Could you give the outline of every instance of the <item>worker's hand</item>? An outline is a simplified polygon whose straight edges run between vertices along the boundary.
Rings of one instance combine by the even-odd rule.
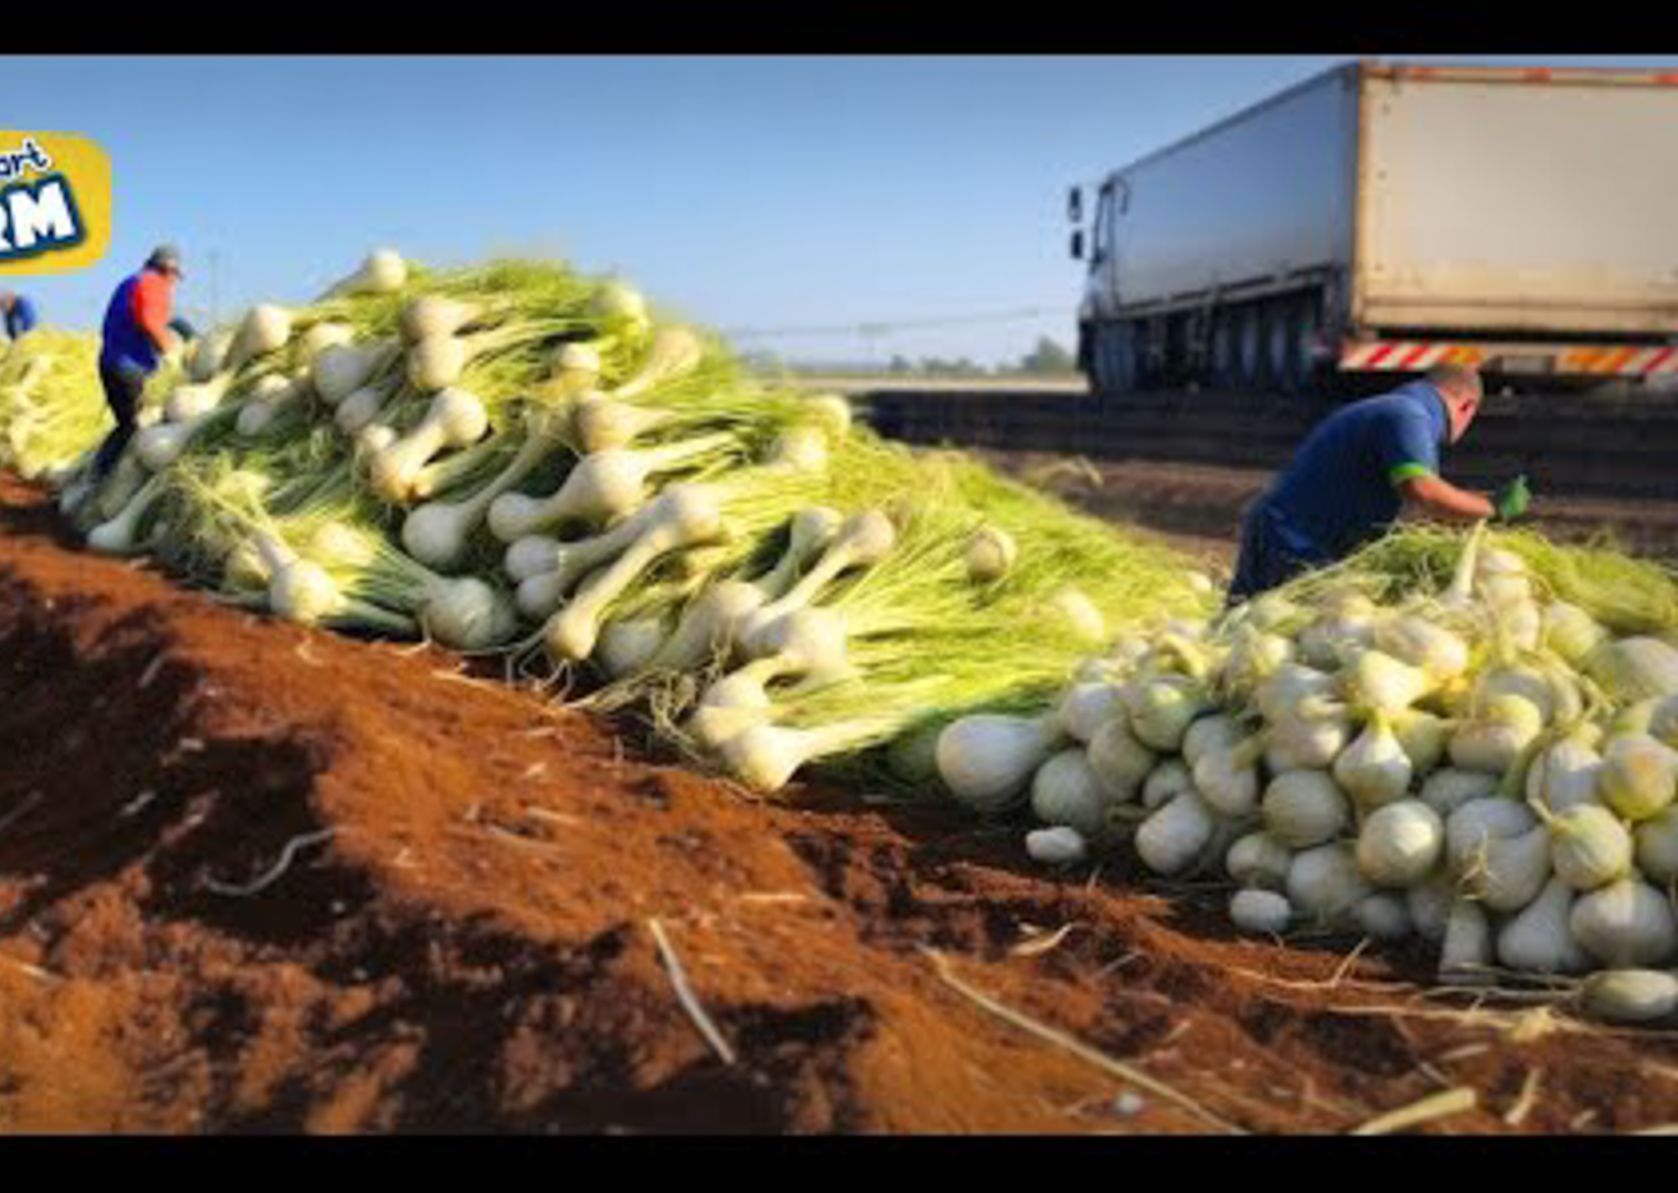
[[[1498,520],[1507,522],[1517,519],[1525,514],[1530,504],[1531,495],[1524,474],[1507,484],[1497,492],[1493,502]]]

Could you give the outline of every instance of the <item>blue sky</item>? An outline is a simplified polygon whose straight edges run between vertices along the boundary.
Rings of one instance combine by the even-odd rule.
[[[0,108],[6,128],[83,132],[113,156],[116,210],[111,251],[99,265],[78,274],[6,282],[37,297],[51,323],[93,327],[110,290],[159,239],[181,244],[189,272],[178,301],[191,315],[208,316],[213,293],[224,319],[254,301],[304,302],[380,244],[437,265],[507,254],[565,257],[586,271],[618,271],[681,315],[723,330],[838,326],[1042,311],[1031,318],[879,333],[736,338],[737,344],[807,360],[964,355],[987,364],[1015,359],[1045,333],[1070,345],[1081,266],[1066,255],[1065,190],[1352,56],[1083,57],[77,58],[0,58]],[[1678,58],[1406,55],[1402,60],[1672,66]]]

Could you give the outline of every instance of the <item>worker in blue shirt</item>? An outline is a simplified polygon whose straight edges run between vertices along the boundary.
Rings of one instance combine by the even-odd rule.
[[[28,298],[9,291],[0,291],[0,319],[3,319],[5,332],[8,339],[15,341],[19,339],[38,323],[38,316],[35,306]]]
[[[1278,586],[1300,572],[1334,562],[1386,531],[1407,501],[1439,518],[1462,521],[1519,517],[1530,501],[1524,477],[1516,479],[1490,498],[1452,485],[1440,477],[1440,447],[1460,440],[1475,417],[1484,393],[1477,372],[1463,366],[1445,365],[1389,393],[1352,403],[1334,412],[1311,431],[1288,467],[1248,510],[1243,523],[1240,555],[1229,595],[1231,605]]]

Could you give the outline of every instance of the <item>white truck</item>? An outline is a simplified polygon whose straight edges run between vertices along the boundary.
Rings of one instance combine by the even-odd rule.
[[[1334,68],[1102,178],[1087,233],[1088,274],[1079,314],[1079,362],[1097,393],[1198,385],[1298,392],[1333,373],[1414,372],[1448,360],[1474,364],[1489,374],[1616,378],[1654,386],[1678,380],[1678,73],[1584,69],[1440,67],[1357,62]],[[1084,258],[1083,187],[1069,195],[1073,256]]]

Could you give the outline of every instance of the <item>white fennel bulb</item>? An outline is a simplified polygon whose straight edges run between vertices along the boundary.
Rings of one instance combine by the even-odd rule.
[[[185,422],[209,412],[218,406],[234,381],[234,373],[224,373],[204,383],[177,386],[164,401],[164,416],[170,422]],[[253,395],[271,394],[275,385],[285,387],[284,378],[271,375],[260,379],[252,385]]]
[[[837,577],[850,569],[873,567],[887,558],[897,545],[896,529],[886,514],[879,509],[868,509],[851,516],[842,523],[817,560],[787,591],[746,616],[739,625],[739,641],[749,648],[753,637],[778,618],[811,603]]]
[[[1070,685],[1065,691],[1056,707],[1056,717],[1062,729],[1069,737],[1087,744],[1104,723],[1114,716],[1124,714],[1119,685],[1107,682],[1081,682]]]
[[[88,532],[87,545],[93,550],[103,554],[126,556],[139,553],[144,547],[139,531],[142,521],[164,493],[160,476],[152,476],[146,482],[115,517],[97,525]]]
[[[1241,836],[1229,848],[1224,857],[1224,868],[1229,877],[1242,887],[1280,890],[1284,887],[1294,852],[1268,832],[1260,831]]]
[[[1449,680],[1465,672],[1469,663],[1469,644],[1459,635],[1427,620],[1418,614],[1410,613],[1388,619],[1377,625],[1374,636],[1374,645],[1387,655],[1420,670],[1434,683]]]
[[[1168,675],[1139,680],[1124,686],[1120,691],[1129,715],[1130,727],[1135,736],[1151,749],[1167,753],[1179,750],[1189,726],[1206,706],[1207,697],[1199,682],[1185,677]]]
[[[652,333],[646,354],[635,375],[611,390],[611,396],[620,400],[647,392],[691,374],[703,360],[706,345],[694,329],[680,324],[667,324],[656,328]]]
[[[1607,742],[1598,779],[1598,792],[1602,801],[1625,819],[1637,821],[1653,816],[1671,803],[1678,792],[1678,752],[1648,734],[1626,734]]]
[[[1668,747],[1678,748],[1678,694],[1654,699],[1650,705],[1646,724],[1642,731],[1655,738]]]
[[[1363,601],[1346,603],[1342,612],[1325,612],[1301,631],[1296,640],[1299,657],[1308,666],[1326,671],[1337,671],[1372,644],[1377,621],[1373,604]]]
[[[836,724],[812,729],[798,729],[759,723],[723,743],[721,754],[731,773],[744,784],[758,792],[771,793],[784,787],[803,766],[848,749],[872,736],[873,730],[865,725]]]
[[[500,473],[469,496],[453,501],[432,501],[415,508],[404,519],[401,530],[402,543],[409,554],[426,566],[442,570],[452,570],[464,565],[474,536],[483,524],[492,501],[522,480],[539,465],[551,446],[543,436],[532,435]]]
[[[573,437],[577,447],[585,453],[628,447],[637,439],[667,422],[670,416],[666,411],[645,409],[599,393],[587,393],[573,405],[570,412]],[[576,372],[583,366],[575,359],[562,359],[561,368]],[[598,372],[598,358],[590,348],[591,365]],[[571,353],[584,347],[576,344],[566,346],[565,353]]]
[[[672,633],[649,662],[649,668],[677,672],[688,672],[700,669],[711,660],[725,657],[733,647],[744,618],[762,606],[766,599],[763,591],[754,584],[733,580],[724,580],[708,587],[685,606]]]
[[[1311,917],[1324,926],[1340,925],[1349,921],[1358,904],[1375,892],[1359,869],[1353,848],[1349,842],[1337,841],[1302,850],[1293,857],[1286,883],[1286,893],[1291,904],[1301,913]]]
[[[1282,845],[1295,850],[1314,847],[1338,838],[1351,827],[1353,816],[1351,801],[1328,773],[1314,770],[1295,770],[1276,776],[1266,788],[1260,805],[1265,831]]]
[[[487,313],[481,305],[455,299],[439,294],[427,294],[415,297],[404,306],[400,315],[400,329],[404,340],[411,345],[455,336]]]
[[[354,393],[374,383],[395,359],[401,348],[394,338],[358,344],[336,344],[325,347],[310,360],[309,377],[312,388],[327,405],[335,407]]]
[[[1457,768],[1480,771],[1501,776],[1514,766],[1526,747],[1533,742],[1544,728],[1544,715],[1531,700],[1521,696],[1506,694],[1492,697],[1469,719],[1458,724],[1449,741],[1448,750],[1452,762]]]
[[[1668,1018],[1678,1011],[1678,975],[1666,971],[1637,968],[1617,968],[1589,974],[1582,983],[1579,992],[1579,1004],[1586,1014],[1607,1022],[1640,1024],[1653,1022]]]
[[[1245,623],[1236,632],[1221,671],[1222,682],[1235,694],[1247,694],[1257,685],[1294,657],[1294,645],[1291,640],[1278,634],[1265,632]]]
[[[1499,776],[1482,771],[1475,771],[1444,767],[1428,775],[1421,787],[1419,798],[1443,818],[1448,816],[1458,808],[1472,801],[1492,797],[1498,792]]]
[[[306,374],[285,378],[275,375],[267,375],[254,384],[248,398],[242,403],[236,422],[236,429],[241,436],[252,437],[263,434],[289,409],[294,408],[307,401],[310,391]]]
[[[482,438],[489,430],[488,416],[481,401],[467,390],[446,388],[436,393],[420,423],[388,447],[374,454],[370,462],[369,474],[374,491],[385,500],[395,503],[407,502],[415,495],[415,480],[421,469],[441,450],[468,446]]]
[[[1232,747],[1211,750],[1201,756],[1191,769],[1195,786],[1207,803],[1220,813],[1230,817],[1243,817],[1257,809],[1262,786],[1257,764],[1264,747],[1263,734],[1258,734]]]
[[[1541,824],[1519,834],[1505,837],[1489,836],[1469,865],[1459,873],[1465,891],[1481,900],[1490,911],[1512,912],[1524,907],[1536,898],[1553,871],[1550,832]]]
[[[1214,812],[1193,790],[1183,792],[1142,821],[1136,830],[1133,845],[1140,859],[1154,873],[1168,876],[1182,873],[1193,867],[1213,839],[1216,827]]]
[[[1083,836],[1074,829],[1065,825],[1030,831],[1026,834],[1025,845],[1028,855],[1034,860],[1051,865],[1071,865],[1085,860],[1088,855],[1088,848]]]
[[[1074,587],[1065,586],[1053,593],[1048,600],[1048,613],[1084,640],[1093,643],[1104,642],[1107,636],[1107,628],[1104,616],[1088,596]]]
[[[1390,723],[1393,733],[1406,756],[1410,759],[1416,775],[1426,775],[1437,769],[1445,759],[1449,740],[1454,724],[1448,720],[1421,709],[1407,709],[1391,716]]]
[[[1575,890],[1558,877],[1551,877],[1537,897],[1501,928],[1496,937],[1497,958],[1505,967],[1521,971],[1549,974],[1579,973],[1591,968],[1591,957],[1573,938],[1569,920],[1575,900]]]
[[[1229,912],[1232,921],[1241,931],[1257,935],[1280,935],[1288,929],[1292,918],[1292,908],[1285,896],[1274,890],[1262,889],[1243,889],[1231,896]]]
[[[1489,842],[1495,839],[1513,838],[1529,832],[1540,822],[1526,805],[1515,800],[1494,796],[1467,802],[1446,817],[1446,859],[1453,873],[1461,875],[1477,867]]]
[[[1404,896],[1407,910],[1414,932],[1423,939],[1433,943],[1443,942],[1446,933],[1450,912],[1457,899],[1456,881],[1442,868],[1423,880],[1404,889]]]
[[[193,342],[187,351],[188,378],[195,383],[206,382],[222,372],[233,343],[235,332],[232,328],[214,332]]]
[[[445,578],[437,577],[433,592],[420,611],[422,623],[433,638],[448,648],[464,651],[484,650],[505,643],[518,627],[516,617],[505,599],[488,583],[475,577]]]
[[[1487,984],[1491,979],[1490,970],[1495,962],[1495,941],[1491,922],[1486,912],[1478,903],[1465,899],[1457,899],[1450,906],[1444,931],[1438,970],[1439,979],[1449,984],[1466,985]]]
[[[655,476],[687,467],[692,461],[729,441],[728,436],[706,436],[682,443],[642,449],[616,449],[593,453],[578,460],[558,490],[543,499],[512,492],[500,494],[490,505],[486,521],[493,536],[506,543],[568,523],[579,523],[596,526],[627,516],[648,502],[648,481]]]
[[[340,401],[333,411],[333,423],[347,435],[354,437],[372,426],[390,403],[397,390],[395,382],[389,379],[358,388]],[[391,443],[397,438],[392,432]]]
[[[670,485],[651,503],[655,511],[634,543],[586,581],[567,604],[551,617],[543,628],[543,642],[550,656],[558,660],[582,661],[590,656],[597,642],[600,624],[613,601],[660,557],[668,553],[718,540],[724,532],[721,506],[714,491],[701,485],[684,483]],[[838,728],[798,739],[817,751],[826,752]]]
[[[132,440],[134,454],[146,470],[155,473],[169,468],[183,455],[197,436],[223,413],[219,410],[212,410],[181,422],[163,422],[141,428]]]
[[[326,297],[341,297],[393,293],[400,290],[408,281],[408,267],[399,252],[390,248],[374,248],[365,258],[358,269],[331,286],[326,293]]]
[[[1583,662],[1584,671],[1616,702],[1626,704],[1653,697],[1662,697],[1678,693],[1678,649],[1660,639],[1646,636],[1634,636],[1602,643]]]
[[[1654,965],[1669,959],[1678,945],[1678,929],[1670,899],[1644,882],[1628,877],[1578,896],[1568,917],[1573,937],[1589,954],[1608,967],[1633,968]]]
[[[819,427],[808,425],[795,425],[784,430],[778,435],[767,456],[766,463],[788,471],[814,474],[826,472],[830,459],[830,451],[826,437]]]
[[[1255,702],[1263,717],[1270,722],[1306,715],[1306,710],[1321,706],[1336,696],[1337,684],[1334,676],[1324,671],[1295,662],[1288,662],[1281,665],[1258,685],[1255,691]]]
[[[1213,713],[1192,721],[1183,735],[1180,749],[1184,760],[1192,768],[1205,754],[1213,750],[1230,748],[1244,740],[1248,735],[1234,718],[1221,713]]]
[[[1296,770],[1321,770],[1329,767],[1348,745],[1352,735],[1352,722],[1345,716],[1334,714],[1311,717],[1286,716],[1271,722],[1266,739],[1265,764],[1273,775]]]
[[[1099,837],[1105,828],[1108,802],[1082,747],[1071,747],[1054,754],[1038,768],[1032,783],[1031,807],[1038,819],[1048,826],[1067,826],[1075,829],[1087,839]]]
[[[1158,757],[1132,734],[1126,716],[1116,716],[1105,723],[1087,745],[1089,759],[1104,790],[1112,800],[1119,801],[1134,799],[1158,762]]]
[[[1670,805],[1661,811],[1637,824],[1634,833],[1634,854],[1637,868],[1647,879],[1665,887],[1678,881],[1678,805]]]
[[[279,350],[289,342],[292,332],[292,317],[290,312],[273,304],[259,304],[248,311],[238,327],[226,363],[227,372],[237,372],[251,361]]]
[[[668,515],[656,501],[637,510],[602,533],[585,539],[555,542],[544,561],[545,565],[519,582],[517,599],[521,612],[535,620],[545,619],[557,611],[572,591],[591,573],[621,556],[654,524]],[[533,557],[539,550],[540,536],[527,536]]]
[[[975,714],[955,720],[939,734],[936,752],[939,776],[954,797],[965,806],[984,815],[1004,812],[1020,804],[1036,771],[1063,742],[1063,737],[1052,716],[1022,717],[999,714]]]
[[[1585,721],[1536,755],[1528,771],[1525,790],[1528,800],[1554,813],[1577,805],[1598,802],[1597,792],[1603,760],[1593,745],[1600,736],[1600,729]]]
[[[1406,799],[1380,806],[1363,821],[1356,843],[1356,855],[1361,871],[1372,883],[1382,887],[1407,887],[1421,881],[1433,870],[1444,850],[1444,823],[1436,812],[1421,800]]]
[[[598,655],[602,669],[608,677],[615,679],[624,677],[640,671],[654,655],[664,639],[668,628],[660,617],[650,616],[612,622],[606,625],[601,631]]]
[[[1346,697],[1356,710],[1391,715],[1408,708],[1432,689],[1435,683],[1422,668],[1411,666],[1381,651],[1371,649],[1361,651],[1345,669],[1343,682]]]
[[[1333,762],[1332,772],[1337,783],[1363,808],[1370,809],[1401,799],[1408,790],[1415,768],[1392,731],[1387,713],[1377,712],[1371,715],[1363,731]]]
[[[964,556],[969,576],[975,583],[990,583],[1003,577],[1011,570],[1018,554],[1018,547],[1013,537],[1000,527],[987,525],[981,527],[970,536]]]
[[[1148,810],[1154,810],[1184,791],[1193,789],[1192,773],[1186,762],[1179,758],[1168,758],[1159,762],[1148,775],[1141,788],[1140,797],[1141,806]]]
[[[1362,899],[1353,910],[1353,917],[1359,929],[1371,939],[1386,942],[1401,941],[1410,935],[1413,927],[1406,902],[1401,893],[1381,891]]]
[[[1541,811],[1551,837],[1551,859],[1556,875],[1574,889],[1587,892],[1629,875],[1634,859],[1634,839],[1623,823],[1609,809],[1594,803],[1578,803],[1550,813]]]
[[[330,321],[313,324],[298,337],[297,350],[298,362],[305,366],[328,347],[352,344],[355,340],[355,329],[348,324]]]
[[[1608,631],[1578,606],[1562,601],[1552,601],[1543,608],[1543,644],[1552,652],[1570,665],[1578,665],[1608,638]]]

